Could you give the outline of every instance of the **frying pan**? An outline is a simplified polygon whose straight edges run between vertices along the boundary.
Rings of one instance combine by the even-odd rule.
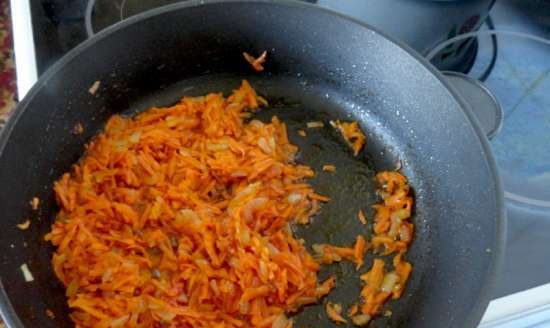
[[[215,91],[229,92],[245,78],[270,101],[270,107],[258,114],[263,120],[275,114],[288,124],[291,141],[300,147],[299,161],[319,171],[322,164],[334,164],[337,168],[335,175],[321,174],[311,181],[318,192],[333,197],[309,226],[299,228],[296,233],[309,243],[320,242],[349,245],[358,233],[368,234],[369,229],[361,228],[356,217],[357,210],[363,207],[372,218],[370,207],[376,200],[373,178],[374,171],[394,169],[398,160],[414,191],[416,236],[407,258],[414,264],[414,270],[404,296],[388,305],[394,315],[377,318],[370,327],[475,327],[486,307],[503,243],[504,223],[502,194],[495,164],[486,139],[467,106],[437,71],[409,49],[369,26],[316,6],[288,1],[209,1],[175,4],[134,17],[102,32],[76,48],[46,72],[22,102],[3,132],[0,141],[0,202],[3,224],[0,234],[0,307],[3,318],[9,327],[71,327],[63,289],[50,268],[51,246],[42,239],[53,221],[57,209],[51,184],[82,156],[85,144],[101,130],[107,118],[116,113],[133,114],[150,107],[171,104],[184,95],[199,95]],[[357,120],[369,138],[365,151],[356,158],[331,127],[311,131],[306,138],[296,137],[296,130],[312,120],[336,119]],[[333,273],[338,276],[338,286],[328,299],[348,304],[358,299],[359,281],[351,265],[341,264],[325,268],[320,277]],[[330,327],[322,306],[307,307],[297,317],[298,327]],[[242,51],[258,54],[267,49],[270,55],[264,73],[254,73],[242,57]],[[35,280],[26,282],[20,269],[26,263]],[[32,222],[29,230],[21,231],[15,225],[28,217]],[[41,199],[40,209],[34,212],[28,202],[35,196]],[[79,122],[85,127],[84,133],[74,136],[70,131]],[[97,80],[100,86],[93,95],[88,90]],[[54,320],[46,315],[47,308],[55,314]]]

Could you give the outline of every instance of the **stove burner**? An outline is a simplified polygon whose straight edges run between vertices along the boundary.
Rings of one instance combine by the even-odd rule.
[[[89,0],[86,10],[85,17],[85,21],[86,31],[89,37],[103,29],[134,15],[162,6],[187,0]]]
[[[91,36],[103,29],[127,18],[145,11],[166,5],[187,0],[89,0],[86,10],[85,18],[86,32]],[[441,70],[468,73],[473,66],[477,56],[478,47],[478,43],[476,39],[466,40],[455,46],[450,51],[444,52],[439,56],[435,58],[432,63]],[[305,2],[317,2],[310,0]]]

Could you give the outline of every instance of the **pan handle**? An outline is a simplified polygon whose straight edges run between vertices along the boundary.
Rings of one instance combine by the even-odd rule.
[[[479,81],[461,73],[448,71],[442,72],[445,77],[455,88],[469,106],[471,113],[476,117],[487,137],[490,140],[498,134],[502,126],[503,120],[503,112],[499,102],[489,89]]]

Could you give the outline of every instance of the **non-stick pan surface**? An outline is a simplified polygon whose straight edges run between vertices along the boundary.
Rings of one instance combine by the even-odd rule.
[[[414,190],[416,202],[414,217],[416,238],[408,255],[414,266],[414,271],[403,298],[389,304],[393,316],[376,319],[371,327],[475,327],[485,309],[502,243],[503,229],[502,197],[494,163],[486,141],[464,107],[438,73],[410,52],[366,25],[314,6],[284,1],[217,1],[171,5],[128,20],[99,34],[74,50],[47,72],[21,103],[15,116],[4,130],[0,142],[0,204],[3,227],[0,231],[0,306],[3,317],[10,327],[71,327],[63,289],[50,268],[52,247],[43,240],[57,212],[51,184],[83,154],[84,146],[103,126],[107,118],[116,113],[132,114],[154,105],[169,105],[184,95],[197,95],[217,91],[230,92],[245,77],[272,105],[257,115],[264,120],[275,114],[288,123],[291,140],[300,147],[299,160],[319,171],[322,164],[335,164],[337,169],[334,175],[320,174],[312,181],[319,192],[333,197],[310,226],[296,230],[308,242],[351,243],[357,234],[369,230],[360,227],[355,215],[360,207],[372,218],[370,207],[376,200],[372,178],[375,171],[393,169],[399,160]],[[327,121],[336,118],[358,121],[368,137],[366,151],[356,159],[331,127],[308,131],[308,138],[298,137],[295,131],[313,119]],[[335,273],[340,277],[337,289],[327,298],[348,304],[358,300],[359,280],[349,265],[332,265],[321,274]],[[298,315],[298,327],[331,327],[320,306],[311,306]],[[260,74],[254,73],[242,58],[243,51],[257,54],[264,50],[270,51],[266,71]],[[26,262],[35,280],[26,283],[19,267]],[[32,211],[29,202],[35,195],[42,200],[39,212]],[[28,230],[20,231],[15,225],[28,218],[33,222]],[[71,135],[71,129],[80,122],[86,130],[80,135]],[[88,90],[97,80],[101,85],[93,95]],[[53,311],[55,320],[46,315],[46,309]]]

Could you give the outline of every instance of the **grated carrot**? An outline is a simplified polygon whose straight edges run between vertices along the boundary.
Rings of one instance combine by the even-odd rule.
[[[285,124],[275,116],[268,122],[251,119],[250,113],[268,103],[244,80],[240,87],[226,98],[219,94],[209,94],[203,97],[186,97],[174,106],[150,109],[132,118],[114,116],[109,119],[103,132],[91,141],[83,158],[53,185],[61,209],[51,230],[44,238],[57,247],[52,259],[53,271],[65,286],[72,319],[77,327],[154,327],[167,324],[180,327],[292,327],[292,321],[287,317],[306,305],[317,303],[335,287],[334,276],[319,282],[317,275],[321,265],[348,260],[359,270],[369,249],[384,255],[395,254],[389,272],[381,259],[375,259],[369,271],[362,275],[361,302],[350,309],[348,315],[355,326],[365,326],[374,317],[380,315],[387,300],[401,298],[413,267],[404,257],[413,238],[414,226],[410,220],[413,201],[406,178],[397,172],[382,172],[376,175],[382,202],[374,205],[373,234],[369,241],[359,235],[351,248],[323,244],[313,245],[314,257],[307,251],[302,240],[295,239],[289,224],[306,224],[329,197],[316,193],[306,180],[316,175],[310,167],[296,164],[294,160],[298,149],[289,142]],[[344,123],[337,122],[332,125],[337,127],[357,155],[366,140],[356,122]],[[326,303],[327,314],[336,323],[345,323],[340,304]],[[307,122],[307,128],[324,127],[323,122]],[[358,218],[363,224],[368,223],[363,211],[359,209]],[[334,171],[334,165],[324,165],[323,171]]]
[[[376,212],[374,219],[374,231],[375,235],[372,239],[373,246],[377,249],[383,247],[385,255],[394,252],[405,252],[412,241],[414,230],[414,226],[410,221],[413,203],[413,199],[409,194],[409,186],[405,177],[397,172],[386,171],[377,174],[376,178],[381,188],[379,192],[384,202],[373,206]]]
[[[390,292],[384,291],[381,290],[382,285],[386,271],[385,270],[385,265],[383,261],[379,259],[375,259],[371,268],[367,273],[361,275],[361,279],[365,284],[361,291],[361,296],[365,302],[361,306],[361,312],[365,314],[374,315],[378,314],[380,311],[382,306],[391,294]]]
[[[385,263],[380,259],[375,259],[370,270],[360,277],[365,284],[361,290],[362,303],[361,312],[369,318],[381,314],[382,307],[389,298],[397,299],[401,297],[412,270],[412,265],[403,259],[413,238],[414,228],[410,220],[413,202],[412,198],[409,194],[410,189],[406,178],[398,172],[385,171],[377,174],[376,178],[380,188],[378,192],[382,198],[383,202],[374,206],[376,213],[374,220],[373,235],[371,239],[371,243],[375,251],[384,248],[383,255],[396,254],[393,259],[393,271],[386,272]]]
[[[276,116],[270,122],[244,121],[247,111],[253,111],[266,102],[244,81],[227,99],[220,94],[209,94],[203,97],[186,97],[172,107],[150,109],[132,118],[114,116],[109,119],[103,131],[88,144],[86,155],[53,185],[61,209],[50,232],[44,237],[56,247],[52,260],[53,270],[65,286],[72,319],[77,327],[156,327],[168,322],[175,327],[292,327],[292,322],[283,315],[297,311],[304,305],[316,303],[334,287],[334,277],[319,283],[317,276],[320,267],[288,227],[292,223],[306,223],[328,197],[319,195],[303,180],[314,175],[310,168],[293,162],[298,149],[288,141],[286,127]],[[355,258],[362,249],[352,250],[351,259]],[[258,140],[266,140],[260,147]]]

